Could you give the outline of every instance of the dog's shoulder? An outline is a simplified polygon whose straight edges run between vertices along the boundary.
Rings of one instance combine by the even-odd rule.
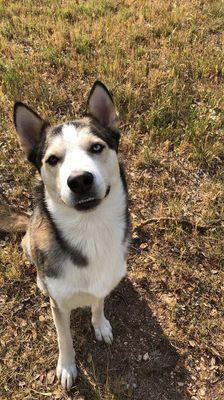
[[[61,267],[65,258],[65,255],[60,247],[57,242],[53,228],[51,222],[48,217],[38,205],[36,207],[30,220],[29,226],[26,234],[22,241],[22,245],[26,255],[35,265],[39,274],[42,276],[57,277],[61,274]]]
[[[36,266],[39,271],[43,270],[47,258],[54,241],[51,227],[48,219],[38,206],[36,206],[30,219],[27,231],[22,241],[22,246],[24,251],[26,255]]]

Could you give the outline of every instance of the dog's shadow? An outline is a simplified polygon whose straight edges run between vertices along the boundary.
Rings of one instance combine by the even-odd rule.
[[[181,364],[181,360],[177,352],[163,332],[162,328],[152,313],[145,299],[141,297],[128,278],[125,278],[111,295],[106,303],[106,315],[110,320],[113,327],[114,339],[112,346],[100,343],[94,340],[94,335],[89,323],[90,316],[88,311],[76,310],[72,316],[72,326],[79,376],[77,383],[72,391],[77,396],[77,392],[87,400],[103,399],[120,400],[126,399],[147,400],[184,400],[190,398],[187,393],[187,373]]]

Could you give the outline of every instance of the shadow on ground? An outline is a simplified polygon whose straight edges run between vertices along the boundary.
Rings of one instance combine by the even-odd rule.
[[[72,316],[72,326],[79,370],[79,377],[73,393],[77,395],[77,391],[88,400],[101,398],[106,399],[167,400],[184,400],[190,399],[186,391],[187,374],[175,349],[164,334],[160,325],[152,314],[146,300],[141,297],[134,287],[130,280],[126,277],[111,295],[106,303],[106,314],[112,323],[114,335],[114,341],[111,347],[95,341],[89,323],[90,317],[89,313],[82,310],[76,310]]]

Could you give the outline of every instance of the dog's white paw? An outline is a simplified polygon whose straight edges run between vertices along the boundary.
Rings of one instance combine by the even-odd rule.
[[[105,318],[104,318],[100,325],[98,327],[94,327],[95,331],[95,335],[96,339],[100,341],[104,340],[107,344],[111,344],[113,340],[113,337],[112,328],[109,321]]]
[[[60,358],[59,358],[57,366],[56,373],[58,379],[61,383],[63,388],[66,390],[70,390],[75,381],[75,380],[77,376],[77,370],[76,366],[74,362],[70,363],[65,363],[61,362]]]

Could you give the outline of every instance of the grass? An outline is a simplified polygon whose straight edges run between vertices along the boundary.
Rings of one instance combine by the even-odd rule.
[[[108,311],[115,330],[115,343],[111,349],[94,343],[87,312],[75,312],[73,324],[80,377],[70,395],[64,394],[55,381],[54,370],[56,359],[56,338],[47,300],[41,297],[36,289],[34,268],[22,258],[18,236],[1,235],[0,271],[2,322],[0,340],[1,344],[0,377],[1,399],[66,399],[107,400],[140,399],[151,400],[164,399],[221,400],[224,394],[222,377],[223,337],[222,325],[223,317],[223,217],[224,107],[223,94],[224,80],[223,33],[224,1],[144,1],[136,0],[62,1],[1,1],[0,2],[0,153],[0,178],[2,202],[7,198],[10,203],[25,211],[32,206],[32,177],[35,173],[24,161],[19,148],[12,120],[12,109],[14,100],[23,100],[51,121],[67,120],[84,114],[86,96],[93,82],[99,78],[112,90],[120,113],[122,137],[121,149],[127,169],[130,191],[130,203],[134,230],[132,247],[129,259],[129,275],[108,300]]]

